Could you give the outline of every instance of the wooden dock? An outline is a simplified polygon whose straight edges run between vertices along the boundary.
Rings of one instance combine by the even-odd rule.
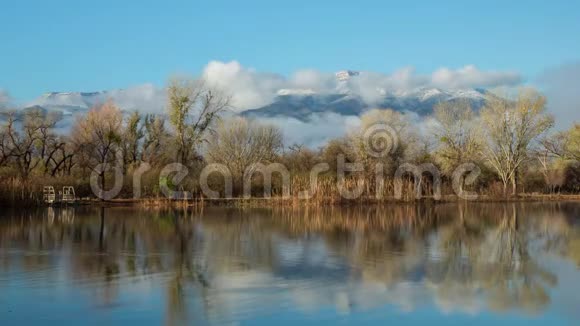
[[[52,206],[53,205],[73,205],[77,203],[78,199],[75,193],[74,187],[70,186],[66,186],[62,188],[62,191],[56,192],[54,186],[43,186],[43,202],[48,205]]]

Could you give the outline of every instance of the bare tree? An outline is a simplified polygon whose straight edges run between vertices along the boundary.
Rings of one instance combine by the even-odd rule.
[[[346,138],[346,148],[335,148],[342,145],[340,141],[329,144],[331,151],[324,151],[328,154],[332,153],[340,155],[333,158],[336,163],[330,165],[333,171],[337,172],[337,180],[342,184],[344,177],[354,178],[357,185],[365,185],[356,188],[360,191],[366,191],[369,195],[372,189],[376,190],[375,196],[382,196],[385,180],[392,180],[398,168],[406,162],[416,159],[421,148],[417,134],[412,131],[407,117],[400,112],[389,109],[373,109],[361,115],[361,127],[350,131]],[[356,163],[355,169],[351,170],[339,168],[343,159],[345,163]],[[342,185],[338,187],[344,188]]]
[[[181,163],[187,162],[193,155],[196,147],[202,142],[212,124],[222,111],[229,107],[230,102],[230,98],[223,94],[217,89],[207,86],[205,82],[200,80],[182,79],[171,79],[167,88],[169,120],[174,129],[175,135],[175,142],[177,147],[176,156],[176,160]]]
[[[139,112],[135,111],[128,116],[126,120],[126,124],[125,128],[123,132],[123,148],[125,165],[128,166],[137,163],[140,157],[140,145],[142,140],[145,135],[144,130],[144,126],[141,122],[142,118]]]
[[[487,137],[484,149],[484,155],[487,161],[500,177],[504,187],[504,193],[507,193],[507,186],[511,182],[513,195],[517,193],[517,185],[518,171],[528,157],[528,151],[532,142],[553,126],[553,117],[545,113],[546,98],[533,90],[521,90],[517,98],[513,100],[505,97],[495,96],[488,96],[486,104],[481,113],[484,129]]]
[[[542,146],[539,146],[532,151],[532,156],[535,157],[539,165],[540,171],[548,188],[550,193],[553,193],[557,187],[561,187],[564,183],[564,179],[565,170],[562,166],[562,158],[552,152],[551,146],[555,144],[545,138],[541,140]]]
[[[288,151],[285,151],[283,158],[284,164],[286,164],[291,171],[298,174],[303,173],[308,173],[311,168],[319,161],[318,153],[301,144],[294,144],[288,147]]]
[[[61,136],[54,139],[54,141],[49,145],[48,154],[45,159],[45,174],[48,174],[53,177],[59,174],[66,175],[70,175],[75,162],[74,158],[76,153],[76,146],[71,142],[69,137]]]
[[[3,163],[10,159],[15,163],[18,171],[23,180],[27,180],[33,170],[43,163],[50,152],[49,148],[56,138],[53,130],[56,124],[62,117],[57,114],[47,114],[44,110],[34,109],[21,114],[12,113],[8,115],[7,122],[0,134],[1,145],[0,146],[0,163]],[[21,128],[17,128],[17,124],[21,124]]]
[[[447,175],[451,175],[460,164],[477,161],[481,150],[481,143],[475,121],[475,116],[473,111],[469,102],[465,101],[459,101],[457,102],[443,102],[435,106],[434,117],[437,122],[437,126],[433,133],[439,141],[439,146],[435,153],[435,157],[439,164]],[[459,187],[463,187],[463,182],[461,182]]]
[[[573,160],[580,161],[580,123],[576,123],[570,130],[558,132],[552,135],[542,138],[541,143],[543,149],[553,155],[566,160]]]
[[[261,124],[253,120],[237,117],[230,120],[220,121],[217,126],[216,131],[209,139],[207,147],[207,157],[210,162],[219,163],[224,165],[228,168],[236,182],[241,182],[245,171],[257,163],[268,163],[274,161],[282,149],[283,143],[283,139],[281,131],[274,126]]]
[[[566,155],[571,159],[578,161],[580,161],[580,123],[576,123],[568,132],[568,137],[567,135],[568,140],[566,146]]]
[[[0,166],[6,165],[13,157],[15,149],[12,139],[13,139],[13,133],[15,133],[15,126],[16,118],[14,112],[8,112],[3,114],[6,118],[6,123],[0,129]]]
[[[349,146],[348,151],[356,161],[362,163],[365,167],[365,172],[374,175],[375,171],[373,167],[378,163],[383,164],[389,176],[405,160],[415,156],[415,152],[419,149],[417,136],[410,130],[408,121],[404,115],[396,111],[388,109],[374,109],[367,112],[361,116],[361,127],[348,135]]]
[[[557,132],[553,134],[542,137],[540,144],[534,151],[535,156],[540,164],[541,170],[545,181],[551,192],[557,187],[563,186],[566,182],[566,171],[570,168],[572,168],[574,163],[580,161],[580,124],[577,123],[569,130]]]
[[[147,115],[144,120],[144,137],[141,154],[141,160],[149,163],[153,165],[162,162],[166,153],[166,144],[168,144],[169,136],[170,136],[165,126],[165,118],[157,115]]]
[[[93,170],[100,166],[111,164],[115,161],[116,151],[120,149],[122,134],[122,127],[123,119],[121,111],[111,101],[96,107],[90,110],[86,116],[78,120],[73,128],[73,139],[77,148],[81,155],[82,164],[87,165],[89,169]],[[105,190],[105,168],[98,170],[101,188]]]

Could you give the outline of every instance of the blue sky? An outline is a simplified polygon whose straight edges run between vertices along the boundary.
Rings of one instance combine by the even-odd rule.
[[[545,70],[580,59],[580,1],[343,1],[250,1],[158,1],[142,0],[138,1],[4,0],[0,6],[0,88],[9,91],[15,101],[29,100],[47,91],[87,91],[125,87],[150,82],[161,86],[172,73],[200,73],[208,62],[238,60],[243,66],[262,71],[288,75],[299,69],[310,68],[330,72],[342,69],[367,70],[388,73],[407,66],[412,66],[422,73],[429,73],[441,67],[457,68],[472,64],[483,70],[518,71],[525,79],[533,79]]]

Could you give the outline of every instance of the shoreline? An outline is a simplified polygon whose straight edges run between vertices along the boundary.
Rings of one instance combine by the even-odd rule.
[[[428,197],[410,200],[398,200],[394,198],[384,198],[378,200],[374,198],[364,198],[353,200],[332,201],[331,199],[325,200],[314,200],[294,198],[284,198],[280,197],[264,198],[259,197],[255,198],[199,198],[186,200],[146,198],[138,199],[114,199],[107,201],[102,201],[95,199],[87,199],[79,200],[76,204],[42,205],[38,207],[72,207],[76,206],[111,207],[129,207],[133,206],[146,207],[167,207],[171,206],[184,208],[191,207],[282,207],[294,206],[297,207],[322,206],[366,206],[400,204],[422,204],[427,203],[434,204],[457,203],[510,203],[533,202],[580,202],[580,194],[539,195],[541,194],[520,194],[516,196],[500,197],[481,196],[477,199],[473,200],[465,200],[453,195],[445,196],[438,200]]]

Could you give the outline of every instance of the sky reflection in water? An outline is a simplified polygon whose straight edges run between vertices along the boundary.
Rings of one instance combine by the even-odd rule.
[[[580,321],[580,207],[578,203],[481,204],[405,205],[375,208],[337,208],[288,210],[207,208],[201,211],[161,210],[157,211],[123,208],[64,208],[0,213],[0,319],[1,325],[56,322],[68,324],[86,323],[91,324],[137,322],[152,324],[310,324],[329,323],[384,324],[388,322],[415,324],[430,322],[485,324],[576,324]]]

